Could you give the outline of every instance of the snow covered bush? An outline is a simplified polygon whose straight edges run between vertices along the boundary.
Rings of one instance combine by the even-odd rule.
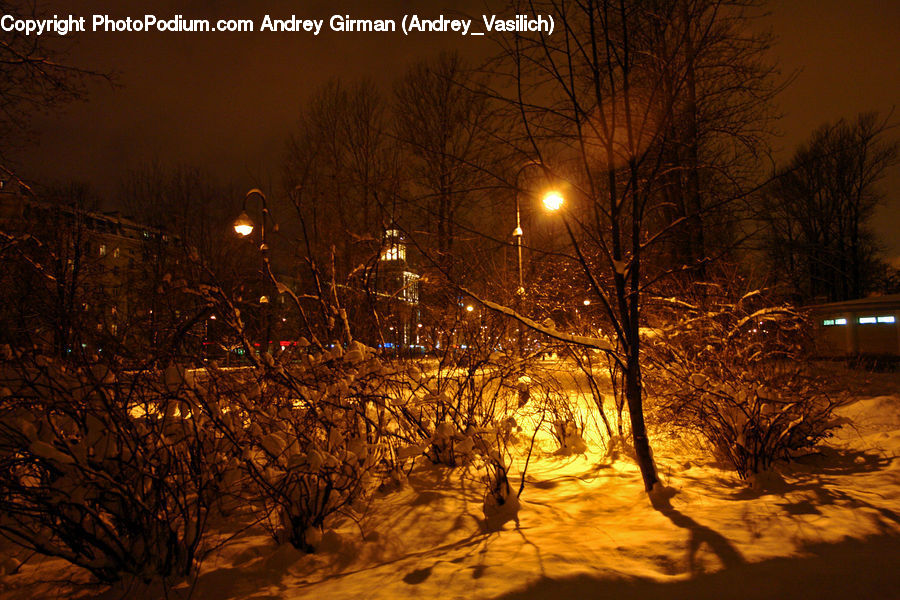
[[[487,358],[472,363],[465,369],[447,369],[440,366],[426,375],[420,373],[412,386],[408,402],[402,405],[397,413],[398,421],[414,443],[422,445],[424,454],[433,462],[450,466],[466,465],[473,458],[474,435],[478,430],[493,429],[495,425],[513,415],[518,408],[520,398],[514,369],[495,356],[496,363]]]
[[[777,460],[786,460],[811,450],[822,440],[830,436],[836,421],[832,415],[835,402],[815,390],[816,383],[794,370],[773,373],[764,368],[745,371],[739,379],[730,381],[710,381],[704,373],[696,373],[687,384],[673,394],[674,402],[669,408],[678,414],[677,420],[697,429],[734,468],[742,478],[769,470]]]
[[[485,526],[490,530],[496,530],[509,520],[518,521],[518,499],[536,437],[524,433],[518,419],[532,423],[535,435],[544,424],[546,404],[546,386],[521,373],[528,371],[539,361],[537,355],[523,356],[496,351],[508,338],[508,326],[499,319],[494,321],[481,316],[473,323],[450,323],[444,331],[431,331],[434,345],[444,350],[436,352],[434,359],[398,362],[388,405],[392,422],[397,425],[389,438],[397,444],[395,456],[400,460],[409,461],[422,455],[433,463],[450,467],[466,467],[484,487]],[[516,468],[523,478],[515,486],[510,482],[511,473]]]
[[[525,487],[527,471],[535,448],[536,439],[550,413],[545,400],[528,407],[521,403],[518,412],[522,421],[529,420],[533,429],[529,435],[513,415],[471,432],[474,454],[477,459],[474,464],[484,487],[483,511],[485,519],[484,526],[487,531],[498,531],[507,521],[514,521],[518,527],[519,498]],[[510,480],[510,475],[514,468],[518,469],[519,485],[515,487]]]
[[[624,386],[624,374],[618,362],[608,353],[583,352],[579,349],[569,347],[561,350],[561,354],[570,358],[578,366],[580,373],[584,378],[595,412],[603,426],[601,433],[606,435],[609,453],[615,454],[620,446],[624,447],[628,444],[625,429],[625,421],[623,417],[626,401]],[[611,394],[604,393],[601,388],[608,379],[611,386]],[[584,431],[584,420],[582,416],[581,431]],[[607,414],[609,410],[613,411],[612,415]],[[574,415],[571,421],[575,422]]]
[[[559,455],[584,454],[587,450],[587,444],[584,438],[584,434],[587,424],[587,416],[584,411],[573,405],[569,397],[559,389],[559,384],[545,377],[538,380],[529,377],[533,395],[537,396],[535,403],[539,406],[548,427],[548,432],[558,445],[556,452]]]
[[[658,401],[657,415],[662,421],[693,430],[708,441],[718,456],[729,462],[743,479],[770,469],[774,463],[810,451],[823,439],[829,437],[836,423],[832,413],[837,403],[820,390],[821,383],[809,375],[804,352],[804,316],[789,306],[773,305],[757,290],[734,300],[718,285],[704,284],[702,291],[689,300],[657,299],[657,306],[664,309],[666,318],[644,332],[650,365],[645,380]]]
[[[519,498],[523,485],[517,490],[510,484],[509,475],[512,459],[509,447],[509,435],[516,422],[508,420],[492,432],[481,433],[478,437],[478,445],[483,463],[483,481],[485,488],[483,503],[484,524],[487,531],[498,531],[507,521],[514,520],[518,526]],[[522,476],[524,481],[525,472]]]
[[[58,556],[92,573],[97,579],[108,583],[129,574],[145,580],[185,576],[192,571],[201,552],[210,504],[217,495],[223,441],[216,438],[198,405],[205,391],[186,370],[171,368],[164,375],[157,371],[127,372],[96,359],[64,361],[34,353],[16,350],[3,347],[0,401],[0,533],[13,542],[47,556]]]
[[[502,329],[479,325],[468,329],[458,324],[449,328],[436,343],[441,349],[433,361],[409,361],[403,364],[396,380],[401,385],[394,391],[390,406],[391,414],[398,427],[397,436],[403,455],[425,454],[432,462],[453,467],[468,464],[472,458],[475,445],[474,432],[492,427],[515,413],[524,398],[519,389],[518,378],[524,361],[494,350],[502,336]],[[464,334],[464,347],[454,347],[453,340]]]
[[[346,352],[338,345],[324,352],[314,351],[274,358],[264,354],[259,368],[249,372],[252,380],[245,389],[229,400],[228,411],[214,416],[214,425],[241,451],[238,463],[241,470],[254,485],[245,492],[249,500],[263,507],[264,519],[276,540],[289,542],[299,549],[313,552],[316,540],[332,515],[351,509],[356,501],[364,499],[376,481],[384,448],[383,432],[386,428],[381,391],[382,365],[369,348],[354,342]]]
[[[569,403],[552,371],[544,371],[535,363],[529,369],[530,375],[521,375],[516,382],[511,400],[516,400],[506,405],[506,416],[471,431],[474,449],[474,465],[484,487],[483,513],[486,531],[496,531],[509,521],[519,524],[520,497],[526,486],[528,468],[535,451],[537,436],[548,429],[552,437],[555,432],[564,431],[563,437],[555,440],[561,445],[555,453],[562,454],[583,453],[588,448],[581,435],[585,422],[574,415],[579,414]],[[518,477],[518,483],[514,485],[511,480],[514,472]]]

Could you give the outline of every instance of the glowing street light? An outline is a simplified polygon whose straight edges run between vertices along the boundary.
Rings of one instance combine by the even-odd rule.
[[[535,166],[539,167],[544,171],[545,175],[549,174],[549,170],[540,160],[533,160],[523,163],[516,173],[514,184],[515,193],[514,198],[515,202],[516,224],[513,234],[516,249],[518,285],[516,292],[516,311],[521,313],[521,306],[525,291],[523,275],[523,259],[522,252],[523,230],[521,225],[520,192],[519,179],[526,168]],[[563,197],[556,191],[545,194],[542,200],[545,207],[549,210],[554,211],[560,208],[563,203]],[[522,337],[522,329],[518,327],[518,348],[521,354],[524,343]]]
[[[563,197],[558,191],[550,191],[543,197],[542,201],[546,209],[550,211],[556,211],[560,209],[565,201]]]
[[[261,250],[265,251],[268,249],[266,245],[266,234],[267,220],[269,216],[266,197],[261,190],[254,188],[249,191],[244,198],[242,207],[242,211],[233,224],[233,228],[236,233],[242,237],[246,237],[252,233],[255,227],[254,223],[247,212],[247,200],[255,196],[260,200],[262,216],[261,239]]]
[[[236,233],[243,237],[250,235],[255,227],[246,210],[243,210],[234,223],[233,227]]]
[[[233,224],[234,231],[242,237],[248,237],[254,230],[255,226],[247,212],[247,202],[251,197],[255,197],[260,201],[261,211],[260,244],[259,248],[262,260],[262,275],[272,277],[269,261],[269,249],[266,238],[269,215],[266,196],[261,190],[254,188],[245,195],[242,206],[242,211]],[[259,299],[265,324],[265,338],[261,346],[262,350],[268,352],[271,335],[271,321],[269,313],[271,309],[268,295],[262,295]],[[274,229],[277,231],[277,224]]]
[[[512,234],[514,238],[517,258],[518,287],[516,291],[517,295],[521,297],[525,292],[523,276],[522,245],[523,231],[521,224],[521,214],[519,194],[519,179],[526,168],[534,166],[541,167],[546,173],[547,167],[539,161],[528,161],[523,164],[516,173],[515,182],[515,198],[516,226]],[[559,209],[564,202],[563,196],[558,191],[551,191],[544,195],[542,201],[545,207],[551,211],[555,211]]]
[[[473,312],[474,308],[473,305],[467,305],[466,307],[466,311],[469,312]]]

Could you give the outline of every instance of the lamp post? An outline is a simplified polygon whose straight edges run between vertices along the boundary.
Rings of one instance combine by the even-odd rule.
[[[564,202],[563,196],[559,192],[552,190],[546,193],[542,200],[544,205],[547,210],[553,212],[559,210],[562,206]]]
[[[252,197],[259,198],[262,216],[260,227],[260,252],[262,259],[263,278],[272,280],[272,276],[269,255],[269,249],[266,239],[266,231],[269,214],[266,196],[260,189],[254,188],[245,195],[242,206],[242,211],[233,224],[234,231],[243,238],[248,236],[254,231],[254,224],[247,212],[247,201]],[[264,294],[260,298],[260,304],[262,305],[263,319],[265,326],[265,338],[261,346],[261,351],[269,352],[270,324],[269,314],[270,306],[268,295]]]
[[[521,313],[522,299],[525,293],[523,270],[522,244],[523,230],[521,226],[521,206],[519,196],[520,189],[519,180],[522,174],[528,167],[537,166],[542,168],[546,172],[547,168],[542,162],[534,160],[523,163],[516,173],[515,180],[515,198],[516,226],[513,232],[515,243],[517,259],[517,269],[516,312]],[[561,207],[564,201],[563,197],[559,192],[549,191],[542,197],[542,202],[547,210],[556,211]],[[517,327],[517,332],[519,353],[523,354],[522,325]]]
[[[540,161],[533,160],[524,163],[517,171],[515,179],[515,199],[516,226],[512,234],[515,240],[514,244],[516,248],[517,260],[517,276],[518,286],[516,291],[517,295],[521,296],[525,293],[523,274],[522,239],[523,235],[523,230],[521,226],[521,208],[519,196],[520,189],[519,184],[519,179],[526,168],[533,166],[537,166],[546,171],[547,167]],[[558,210],[564,204],[564,198],[559,192],[552,190],[546,193],[542,198],[542,202],[546,209],[552,212]]]
[[[516,226],[512,233],[516,250],[517,260],[517,284],[516,295],[520,298],[525,292],[523,276],[523,268],[522,245],[523,230],[521,226],[521,210],[519,194],[520,191],[519,180],[522,174],[528,167],[537,166],[543,167],[542,162],[531,160],[522,164],[516,173],[514,184],[515,193],[514,198],[516,222]]]
[[[520,297],[524,294],[523,273],[522,250],[522,241],[523,231],[521,227],[520,204],[518,190],[518,186],[516,186],[515,200],[516,222],[516,226],[513,233],[517,255],[517,263],[518,285],[516,291],[516,295]]]
[[[268,247],[266,243],[266,230],[267,220],[269,216],[266,197],[261,190],[255,188],[247,192],[243,201],[241,213],[235,221],[233,227],[236,233],[242,237],[246,237],[251,234],[254,229],[254,223],[247,213],[247,202],[250,197],[258,197],[261,203],[262,220],[260,229],[261,241],[260,250],[263,255],[263,260],[268,262]]]

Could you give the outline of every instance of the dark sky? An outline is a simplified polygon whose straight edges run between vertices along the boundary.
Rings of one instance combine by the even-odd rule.
[[[328,79],[369,77],[380,83],[389,83],[411,62],[445,48],[455,48],[474,59],[488,55],[494,49],[489,37],[462,37],[455,33],[395,34],[332,33],[324,29],[318,38],[306,33],[86,33],[70,35],[65,41],[73,43],[70,61],[81,66],[118,73],[118,87],[92,85],[89,99],[37,120],[38,137],[19,158],[20,172],[30,179],[88,181],[104,194],[113,194],[124,173],[154,159],[198,166],[240,186],[272,188],[277,182],[286,137],[307,94]],[[797,72],[796,80],[779,98],[784,136],[778,142],[781,160],[820,123],[872,109],[887,115],[900,100],[900,3],[893,0],[775,0],[768,5],[772,14],[760,23],[771,28],[778,39],[772,50],[784,73]],[[264,16],[326,18],[335,13],[359,18],[400,18],[414,12],[431,18],[461,10],[476,15],[486,11],[478,0],[459,2],[428,0],[365,2],[360,0],[310,1],[185,0],[139,3],[139,8],[128,8],[129,2],[54,1],[42,3],[50,14],[85,16],[104,14],[119,18],[152,13],[168,19],[179,13],[186,18],[251,18],[258,23]],[[894,167],[883,183],[889,198],[874,224],[891,257],[900,257],[900,168]],[[900,109],[892,120],[900,122]]]

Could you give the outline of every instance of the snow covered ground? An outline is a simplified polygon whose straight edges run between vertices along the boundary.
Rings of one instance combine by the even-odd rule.
[[[401,488],[374,498],[359,523],[349,520],[325,534],[315,555],[305,555],[288,545],[276,546],[261,528],[242,529],[238,514],[223,531],[237,534],[231,542],[206,559],[196,580],[175,585],[168,597],[211,599],[325,598],[330,599],[477,598],[711,598],[900,598],[900,375],[848,373],[845,379],[855,397],[838,411],[847,421],[827,449],[801,460],[753,488],[710,459],[694,441],[657,432],[653,440],[657,462],[668,491],[651,502],[643,491],[638,467],[627,457],[610,458],[593,445],[586,455],[557,457],[549,439],[543,441],[529,467],[518,523],[508,522],[500,532],[487,532],[483,525],[483,487],[475,472],[420,463]],[[32,557],[14,574],[0,578],[0,598],[127,597],[134,600],[164,596],[160,589],[122,586],[108,590],[87,585],[85,577],[57,560]]]

